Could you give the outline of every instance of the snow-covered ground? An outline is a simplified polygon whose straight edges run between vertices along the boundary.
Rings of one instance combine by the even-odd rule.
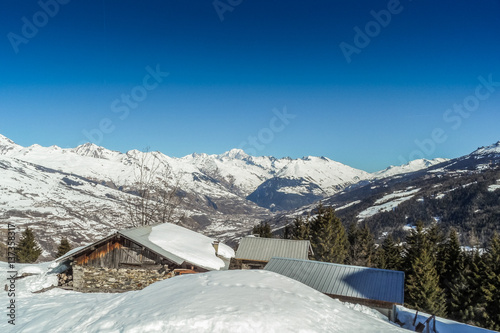
[[[497,184],[490,185],[488,188],[488,191],[493,192],[499,189],[500,189],[500,184],[498,184],[500,181],[497,181]]]
[[[217,271],[206,273],[180,276],[155,283],[142,290],[118,294],[85,294],[55,289],[39,294],[29,292],[52,284],[55,274],[46,272],[58,268],[52,263],[37,265],[16,265],[39,275],[16,280],[15,327],[7,322],[6,306],[0,324],[0,332],[31,332],[35,333],[66,332],[118,332],[254,332],[298,332],[302,333],[325,332],[405,332],[405,330],[374,316],[350,309],[337,300],[332,299],[299,282],[269,271]],[[7,277],[7,263],[0,263],[0,278],[5,281]],[[7,292],[2,292],[2,304],[8,304]]]
[[[254,333],[267,332],[299,333],[340,332],[405,332],[414,331],[413,322],[415,311],[397,305],[398,320],[405,324],[401,328],[373,309],[358,304],[344,303],[326,296],[303,284],[278,274],[261,270],[214,271],[206,273],[180,276],[155,283],[142,290],[127,292],[122,294],[84,293],[54,289],[38,294],[32,293],[57,283],[57,274],[67,268],[53,261],[34,265],[26,264],[13,264],[17,275],[34,274],[15,281],[15,296],[11,297],[7,292],[1,292],[0,302],[5,305],[3,318],[0,322],[0,332],[26,332],[31,333],[74,332],[138,333],[153,332],[250,332]],[[490,331],[437,317],[436,325],[438,333],[485,333]],[[10,283],[8,263],[0,262],[0,280]],[[7,304],[15,300],[15,325],[9,324]],[[420,312],[416,323],[425,321],[430,315]]]
[[[389,177],[401,174],[413,172],[421,170],[432,166],[441,163],[448,161],[448,159],[442,158],[436,158],[431,160],[425,159],[420,159],[414,160],[400,166],[391,166],[383,170],[373,173],[374,177],[378,179]]]
[[[336,211],[344,209],[357,204],[361,203],[360,199],[352,202],[339,207],[336,207],[335,209]]]
[[[386,212],[390,211],[395,208],[401,203],[411,199],[421,189],[408,189],[405,191],[396,191],[381,198],[375,201],[374,205],[366,209],[361,212],[357,216],[359,220],[363,220],[376,214],[382,212]]]

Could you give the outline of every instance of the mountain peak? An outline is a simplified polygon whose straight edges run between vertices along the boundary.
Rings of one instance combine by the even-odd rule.
[[[480,155],[487,156],[493,154],[498,155],[496,154],[500,154],[500,141],[497,142],[491,145],[484,147],[480,147],[476,150],[469,155]]]
[[[236,159],[243,159],[248,157],[250,156],[241,149],[234,148],[222,154],[220,157],[226,157]]]
[[[448,161],[448,159],[444,158],[439,158],[429,159],[421,158],[423,159],[418,159],[410,161],[405,164],[397,166],[392,165],[383,170],[373,173],[375,178],[383,178],[401,174],[409,173],[417,171],[424,169],[440,163]]]
[[[71,149],[71,151],[81,156],[83,156],[101,159],[110,159],[111,157],[115,155],[120,154],[119,152],[109,150],[103,147],[97,145],[89,142],[84,144],[80,145],[75,148]]]
[[[10,139],[1,134],[0,135],[0,145],[15,145],[15,143]]]
[[[20,149],[23,148],[15,143],[15,142],[8,138],[0,134],[0,155],[5,155],[9,152],[16,149]]]

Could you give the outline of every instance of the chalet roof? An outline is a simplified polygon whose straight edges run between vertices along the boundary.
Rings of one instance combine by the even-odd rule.
[[[157,245],[149,240],[149,236],[152,230],[152,226],[145,226],[141,227],[132,229],[127,229],[118,231],[119,234],[147,248],[161,256],[162,256],[180,265],[186,260],[168,251]]]
[[[121,230],[95,242],[86,246],[82,247],[76,251],[71,251],[56,260],[57,261],[62,261],[67,259],[71,257],[75,257],[87,251],[92,247],[96,247],[100,244],[104,243],[110,239],[118,235],[124,237],[137,244],[143,246],[147,248],[151,251],[179,265],[186,261],[184,259],[169,252],[150,241],[148,237],[151,232],[152,228],[151,226],[145,226],[132,229],[127,229]]]
[[[300,259],[308,259],[308,255],[312,252],[311,246],[309,240],[290,240],[271,238],[250,237],[246,237],[241,239],[239,246],[236,252],[235,259],[262,261],[268,261],[273,257],[280,257]]]
[[[337,264],[306,260],[300,260],[285,258],[272,258],[265,267],[265,270],[272,271],[296,280],[305,284],[325,294],[386,302],[398,304],[404,304],[404,272],[398,271]]]

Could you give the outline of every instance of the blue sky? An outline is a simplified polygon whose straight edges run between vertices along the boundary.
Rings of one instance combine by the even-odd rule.
[[[200,0],[196,1],[113,1],[41,0],[42,5],[36,1],[4,0],[0,2],[0,55],[0,133],[25,146],[36,143],[47,146],[73,147],[87,140],[118,151],[148,148],[179,157],[195,152],[218,153],[240,147],[251,154],[281,157],[324,156],[366,171],[374,171],[415,158],[456,157],[499,140],[500,96],[500,0],[465,1],[459,0],[427,1],[423,0],[357,1],[353,0],[321,1]]]

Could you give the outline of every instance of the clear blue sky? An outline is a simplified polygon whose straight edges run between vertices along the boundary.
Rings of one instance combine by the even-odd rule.
[[[0,133],[25,146],[35,144],[72,147],[89,140],[110,149],[124,151],[148,147],[178,158],[194,152],[220,153],[239,146],[254,154],[280,157],[325,156],[357,168],[373,171],[400,164],[412,157],[457,157],[500,140],[500,0],[466,1],[462,0],[318,1],[220,0],[216,10],[213,0],[111,1],[43,0],[45,11],[37,1],[3,0],[0,4]],[[466,102],[471,110],[453,111],[453,105]],[[159,83],[150,74],[158,68],[169,76],[157,76]],[[486,88],[478,76],[493,82]],[[369,36],[356,37],[355,27]],[[289,117],[275,116],[285,108]],[[376,23],[372,11],[378,15],[382,23]]]

